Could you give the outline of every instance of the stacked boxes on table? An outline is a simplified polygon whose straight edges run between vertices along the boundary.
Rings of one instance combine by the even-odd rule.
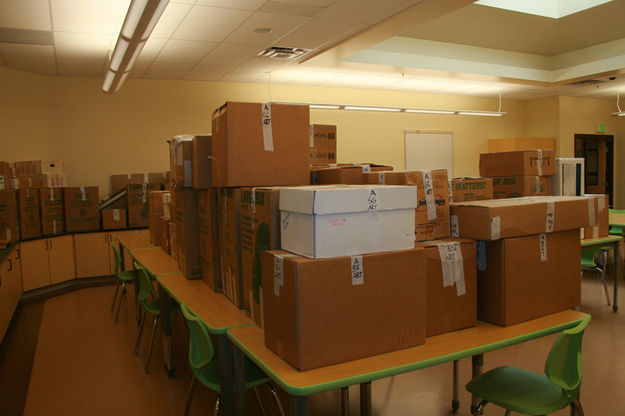
[[[19,189],[34,188],[38,189],[46,186],[48,181],[46,175],[42,174],[43,170],[43,164],[41,160],[37,160],[35,161],[20,161],[14,162],[14,167],[11,172],[11,177],[9,181],[11,189],[15,190]]]
[[[4,246],[19,240],[18,214],[17,209],[17,202],[15,192],[8,190],[0,190],[0,246]]]
[[[36,238],[41,236],[41,224],[40,201],[40,196],[39,189],[25,188],[27,189],[19,189],[17,193],[18,207],[18,216],[20,233],[19,234],[21,239],[27,239]]]
[[[89,187],[68,187],[64,188],[65,227],[67,232],[88,231],[96,231],[100,229],[99,191],[97,186]]]
[[[153,184],[143,183],[141,184],[130,184],[126,185],[127,195],[127,205],[128,227],[131,228],[143,228],[149,226],[149,192],[162,189],[160,184]]]
[[[62,188],[40,188],[41,221],[42,233],[44,236],[60,234],[65,233],[64,197],[64,193]]]
[[[163,223],[162,218],[164,214],[164,206],[169,204],[171,200],[171,191],[150,191],[148,198],[148,208],[150,243],[157,246],[162,246],[163,228]]]
[[[162,185],[168,184],[168,176],[166,172],[157,172],[149,173],[144,173],[114,174],[110,175],[110,195],[112,196],[123,190],[127,190],[127,185],[139,185],[144,184],[157,185],[157,189],[161,189]]]
[[[609,195],[605,194],[586,194],[583,196],[597,198],[597,209],[596,214],[597,220],[595,225],[581,228],[581,239],[607,237],[609,234]]]
[[[331,125],[312,124],[310,127],[310,161],[311,165],[315,165],[336,164],[337,137],[337,126]]]

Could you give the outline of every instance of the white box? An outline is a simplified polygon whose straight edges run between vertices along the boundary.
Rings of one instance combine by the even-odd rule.
[[[584,158],[556,158],[556,173],[552,185],[553,195],[558,196],[583,196],[585,192],[584,173]]]
[[[56,175],[61,176],[65,174],[64,168],[64,164],[62,161],[56,160],[49,160],[44,162],[43,170],[42,174],[52,175]]]
[[[323,258],[358,255],[397,250],[410,249],[414,247],[415,208],[417,207],[417,195],[416,186],[356,185],[330,185],[322,186],[285,187],[280,190],[281,248],[303,256],[314,258]]]

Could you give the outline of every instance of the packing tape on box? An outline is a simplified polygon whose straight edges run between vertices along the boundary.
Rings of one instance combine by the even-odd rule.
[[[479,240],[481,241],[476,241],[476,249],[477,265],[478,271],[486,271],[487,267],[486,245],[486,241],[483,241]]]
[[[149,174],[146,172],[144,172],[143,175],[143,183],[149,183]]]
[[[537,152],[537,166],[538,176],[542,176],[543,157],[542,149],[538,149]]]
[[[28,185],[29,183],[28,187],[31,188],[32,188],[33,184],[32,186],[32,178],[29,177],[28,180]]]
[[[362,164],[358,165],[355,165],[361,167],[363,173],[367,173],[371,172],[371,168],[369,164]]]
[[[535,194],[539,194],[541,191],[540,175],[535,177],[536,181],[534,191]]]
[[[448,181],[448,190],[449,202],[452,203],[453,201],[453,186],[452,181]]]
[[[496,216],[491,219],[491,240],[496,240],[500,239],[501,231],[501,218],[498,216]]]
[[[80,186],[82,187],[78,188],[80,189],[81,197],[82,201],[86,201],[86,194],[85,187]]]
[[[432,181],[432,176],[431,171],[427,170],[428,171],[422,171],[422,176],[424,187],[425,196],[427,209],[427,220],[433,220],[437,218],[436,211],[435,199]]]
[[[310,125],[309,128],[309,142],[310,148],[314,148],[314,130],[313,125]]]
[[[256,207],[255,192],[256,188],[252,186],[251,193],[250,205],[251,211],[250,209],[251,215],[251,219],[250,217],[251,225],[251,229],[254,230],[255,228],[255,219]]]
[[[362,256],[350,256],[351,264],[351,273],[352,285],[364,285],[364,272],[363,261]]]
[[[6,188],[5,181],[5,177],[4,175],[0,175],[0,190],[5,190]]]
[[[129,172],[127,175],[127,180],[131,180],[132,178],[132,176]]]
[[[113,219],[115,222],[119,222],[121,220],[120,213],[119,209],[113,209]]]
[[[555,218],[555,203],[552,201],[546,203],[546,228],[544,232],[549,233],[553,232],[554,228]]]
[[[145,204],[147,200],[147,184],[143,182],[142,187],[141,196],[141,200],[142,204]]]
[[[460,243],[458,242],[449,242],[451,243],[438,244],[438,247],[441,263],[443,279],[443,287],[448,287],[456,284],[456,295],[459,296],[466,294],[466,288],[464,276],[463,258]]]
[[[50,193],[49,197],[51,202],[54,202],[54,191],[51,187],[50,192]]]
[[[540,234],[539,236],[539,240],[540,252],[541,262],[545,262],[548,261],[547,246],[547,235],[545,234]]]
[[[596,225],[592,227],[592,238],[598,238],[599,236],[599,227],[600,226]]]
[[[263,143],[265,151],[274,151],[272,122],[272,118],[271,103],[263,103],[261,106],[261,117],[263,136]]]
[[[587,199],[588,201],[588,208],[589,226],[593,226],[597,225],[596,216],[595,210],[594,197],[592,197]]]
[[[284,258],[293,257],[298,257],[294,254],[279,254],[274,257],[274,296],[280,296],[280,287],[284,285]]]
[[[385,183],[385,172],[379,172],[378,175],[378,184],[384,185]]]
[[[603,194],[596,198],[598,198],[598,209],[599,213],[603,212],[605,210],[606,206],[605,201],[605,197]]]
[[[452,215],[450,216],[451,236],[454,237],[459,237],[459,231],[458,216],[456,215]]]
[[[56,220],[53,220],[52,223],[53,234],[57,234],[57,224]]]

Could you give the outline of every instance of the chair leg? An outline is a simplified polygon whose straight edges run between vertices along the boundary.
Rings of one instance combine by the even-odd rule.
[[[117,323],[122,301],[122,299],[125,295],[125,287],[126,283],[125,281],[122,285],[122,293],[120,296],[119,303],[117,309],[115,319],[115,323],[116,321]]]
[[[584,416],[583,408],[579,399],[575,399],[575,400],[571,402],[570,407],[571,412],[571,416]]]
[[[118,277],[117,280],[115,288],[114,295],[114,296],[111,307],[111,313],[113,313],[118,293],[120,283],[120,279]]]
[[[193,397],[196,379],[194,375],[192,377],[189,389],[185,406],[184,415],[184,416],[188,416],[189,414],[192,401],[192,397]]]
[[[485,406],[488,402],[485,400],[481,400],[475,408],[475,409],[472,408],[471,412],[473,416],[483,415]]]
[[[140,344],[144,327],[147,313],[144,313],[142,319],[140,329],[136,343],[135,350],[135,355],[138,355]]]
[[[154,343],[156,336],[156,332],[158,323],[160,316],[161,315],[156,315],[154,319],[153,326],[151,341],[150,347],[145,367],[144,372],[146,374],[148,374]]]
[[[269,382],[267,383],[272,394],[276,403],[280,416],[285,416],[285,414],[282,406],[278,396],[273,385]]]
[[[217,397],[215,404],[214,413],[213,411],[213,416],[217,416],[219,413],[221,409],[221,404],[220,393]]]
[[[601,279],[607,301],[608,306],[611,305],[610,299],[605,279],[608,260],[608,255],[607,251],[603,250],[601,251],[602,261],[603,263],[601,269]]]
[[[506,409],[505,416],[509,416],[511,415],[511,411],[508,409]]]
[[[254,386],[253,389],[255,393],[256,398],[260,409],[263,416],[266,416],[266,414],[260,398],[258,391],[256,386]]]

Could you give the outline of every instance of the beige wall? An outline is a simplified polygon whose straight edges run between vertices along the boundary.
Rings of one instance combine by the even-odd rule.
[[[559,102],[558,97],[543,98],[545,99],[531,100],[527,102],[527,117],[526,121],[528,137],[558,137],[559,133],[559,122],[558,118],[559,106]],[[559,146],[559,140],[556,140],[556,146]]]

